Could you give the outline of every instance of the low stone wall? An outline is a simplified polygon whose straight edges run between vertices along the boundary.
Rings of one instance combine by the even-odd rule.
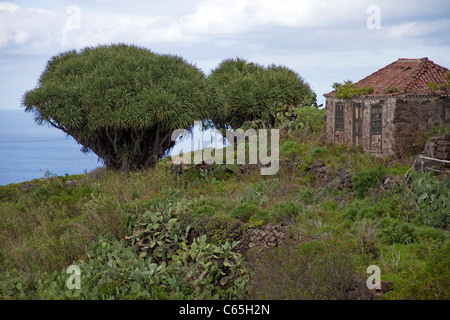
[[[434,147],[434,157],[438,159],[449,160],[450,160],[450,133],[443,135],[434,138],[430,140],[429,144],[433,149]]]
[[[434,171],[437,172],[446,173],[450,172],[450,132],[433,138],[427,143],[422,153],[417,157],[415,161],[414,166],[417,171],[424,172]]]

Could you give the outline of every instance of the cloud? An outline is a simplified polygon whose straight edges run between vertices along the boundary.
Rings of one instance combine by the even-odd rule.
[[[352,0],[343,2],[320,0],[194,0],[189,8],[183,2],[171,1],[161,10],[162,2],[148,2],[132,1],[128,9],[121,3],[97,0],[92,3],[84,1],[77,1],[77,5],[51,10],[32,8],[23,8],[11,2],[0,2],[0,48],[23,54],[48,54],[70,49],[96,45],[100,43],[124,42],[151,47],[157,45],[175,48],[190,46],[209,46],[219,50],[243,49],[252,50],[276,50],[277,46],[285,50],[312,51],[319,49],[332,50],[340,50],[347,46],[366,46],[370,49],[375,46],[402,44],[411,39],[420,39],[426,43],[428,37],[435,37],[439,33],[441,41],[448,42],[449,36],[444,34],[442,30],[448,30],[450,20],[443,18],[437,22],[433,17],[437,13],[418,1],[407,1],[405,6],[400,9],[388,1],[379,0],[381,23],[382,29],[369,33],[366,22],[369,16],[367,9],[373,2],[368,0]],[[434,7],[443,10],[446,2],[437,0]],[[184,7],[171,13],[167,6],[177,6]],[[417,17],[417,12],[423,12],[425,16]],[[414,16],[414,21],[407,18]]]
[[[21,8],[17,5],[9,2],[0,2],[0,48],[5,47],[15,47],[27,44],[33,47],[51,45],[48,41],[56,36],[57,32],[52,28],[59,19],[58,15],[54,12],[46,10],[30,8]]]
[[[450,19],[446,20],[440,20],[427,22],[421,21],[416,21],[408,22],[393,26],[389,28],[388,37],[397,41],[404,39],[413,40],[426,41],[430,42],[436,40],[448,44],[450,41],[450,36],[448,32],[450,29]]]
[[[34,53],[45,52],[45,48],[64,49],[76,46],[94,45],[98,43],[119,42],[133,42],[139,44],[170,44],[181,45],[203,43],[209,43],[220,48],[226,48],[239,43],[239,39],[215,39],[211,37],[249,35],[264,32],[269,36],[281,28],[297,29],[302,28],[326,27],[335,24],[343,25],[364,19],[364,6],[357,5],[361,10],[349,10],[349,6],[355,6],[360,1],[351,1],[340,6],[333,2],[329,3],[322,0],[303,1],[295,0],[203,0],[196,2],[192,13],[187,11],[180,15],[160,14],[153,10],[146,10],[150,13],[137,13],[133,10],[127,11],[113,10],[110,5],[105,12],[97,6],[88,6],[81,2],[79,6],[70,6],[62,9],[46,10],[31,8],[22,8],[10,2],[0,2],[0,48],[26,48]]]
[[[183,27],[175,17],[168,16],[120,12],[104,12],[100,10],[93,10],[87,7],[70,6],[66,8],[51,10],[47,10],[32,8],[22,8],[15,4],[8,2],[0,2],[0,49],[17,54],[44,54],[70,49],[96,45],[102,43],[124,42],[137,44],[174,43],[180,44],[194,41],[193,37],[183,31]]]
[[[247,32],[263,27],[285,27],[308,28],[329,26],[335,24],[339,24],[354,23],[360,21],[364,21],[366,5],[360,1],[348,1],[343,3],[334,1],[332,2],[320,0],[280,0],[276,1],[270,0],[206,0],[198,3],[195,13],[189,15],[183,19],[183,24],[191,33],[224,34],[229,34]]]
[[[19,6],[13,3],[7,2],[0,2],[0,11],[14,12],[20,8]]]

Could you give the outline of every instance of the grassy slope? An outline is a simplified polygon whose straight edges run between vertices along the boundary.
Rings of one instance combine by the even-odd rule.
[[[246,257],[246,265],[251,272],[253,281],[247,285],[248,291],[240,298],[271,299],[348,298],[346,291],[352,278],[357,275],[364,280],[369,276],[366,272],[368,265],[379,265],[382,281],[394,281],[394,289],[382,298],[418,299],[448,299],[450,294],[448,273],[449,239],[447,231],[423,225],[419,220],[411,197],[401,180],[409,166],[389,159],[381,160],[352,148],[343,146],[317,146],[317,136],[296,133],[281,142],[290,141],[281,148],[282,164],[276,176],[261,176],[258,170],[243,174],[230,167],[216,166],[209,170],[187,170],[177,177],[166,160],[155,168],[127,175],[100,170],[84,175],[55,177],[0,187],[0,298],[29,297],[36,285],[27,280],[19,280],[38,272],[59,272],[79,259],[88,260],[89,247],[97,241],[99,235],[123,240],[134,232],[133,217],[149,200],[158,198],[189,203],[179,215],[184,224],[191,224],[196,235],[206,234],[209,242],[222,244],[263,225],[281,223],[287,224],[291,233],[301,235],[309,241],[295,241],[284,246],[261,252],[255,257],[249,253]],[[401,185],[388,190],[379,187],[369,189],[365,196],[357,198],[352,188],[337,189],[328,181],[319,180],[309,171],[317,159],[323,160],[333,181],[342,170],[347,170],[352,174],[382,166],[387,174],[399,180]],[[66,183],[70,180],[77,180],[76,188]],[[139,298],[132,294],[128,298]]]

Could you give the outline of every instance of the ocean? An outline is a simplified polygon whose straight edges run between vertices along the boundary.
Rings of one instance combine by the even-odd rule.
[[[0,185],[6,185],[12,183],[17,183],[43,177],[47,175],[55,175],[62,176],[66,174],[79,174],[89,172],[99,167],[103,166],[102,162],[98,162],[98,157],[92,153],[85,154],[80,151],[82,147],[71,137],[69,137],[61,131],[55,128],[46,126],[39,126],[34,122],[32,114],[25,113],[23,109],[11,110],[0,110]]]

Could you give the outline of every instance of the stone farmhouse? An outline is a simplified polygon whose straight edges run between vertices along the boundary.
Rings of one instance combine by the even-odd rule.
[[[361,146],[364,151],[380,156],[399,154],[404,148],[413,143],[425,131],[433,127],[450,125],[450,100],[448,87],[435,91],[430,90],[428,83],[433,82],[438,85],[447,84],[447,75],[450,71],[446,68],[438,65],[426,58],[419,59],[399,59],[356,83],[356,88],[373,87],[373,92],[365,95],[355,96],[350,99],[337,99],[336,90],[324,95],[326,99],[326,142],[354,146]]]

